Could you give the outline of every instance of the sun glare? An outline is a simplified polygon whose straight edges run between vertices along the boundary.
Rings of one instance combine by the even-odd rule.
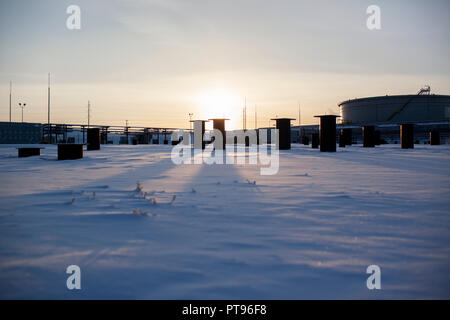
[[[212,89],[204,92],[198,95],[197,102],[200,113],[196,118],[200,119],[223,118],[227,118],[231,120],[227,122],[226,127],[229,129],[237,129],[241,120],[241,116],[243,103],[242,99],[236,94],[229,90],[223,89]]]

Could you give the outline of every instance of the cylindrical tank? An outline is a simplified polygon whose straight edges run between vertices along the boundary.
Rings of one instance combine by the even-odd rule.
[[[431,122],[448,121],[450,117],[450,95],[439,95],[430,94],[416,95],[401,95],[385,96],[369,97],[349,100],[339,103],[341,119],[341,124],[350,124],[367,125],[379,123],[400,123]]]

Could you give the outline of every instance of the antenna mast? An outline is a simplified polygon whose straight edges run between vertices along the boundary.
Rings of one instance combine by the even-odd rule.
[[[301,112],[300,101],[299,103],[298,111],[299,125],[299,136],[300,138],[303,134],[302,135],[301,120]]]
[[[12,101],[12,81],[10,81],[10,88],[9,103],[9,121],[11,124],[12,120],[11,114],[12,107],[11,109]]]
[[[243,122],[244,120],[244,128],[242,129],[246,130],[246,98],[245,96],[244,105],[244,115],[243,120],[244,118]]]
[[[48,73],[48,126],[47,131],[48,129],[48,142],[50,145],[51,141],[51,134],[50,117],[50,73]]]

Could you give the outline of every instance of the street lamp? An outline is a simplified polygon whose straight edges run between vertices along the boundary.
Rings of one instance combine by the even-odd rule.
[[[189,113],[190,124],[190,128],[192,131],[192,119],[193,113]]]
[[[22,111],[22,124],[23,122],[23,110],[26,105],[26,103],[19,103],[19,107],[21,107]]]

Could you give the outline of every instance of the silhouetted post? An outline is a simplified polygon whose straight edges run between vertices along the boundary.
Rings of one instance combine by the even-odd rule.
[[[193,122],[194,133],[193,135],[194,149],[198,149],[202,150],[205,149],[206,144],[204,140],[205,128],[205,123],[209,121],[207,120],[192,120],[189,122]]]
[[[101,136],[101,144],[107,144],[108,142],[108,127],[106,126],[107,127],[102,127]]]
[[[344,128],[346,129],[341,129],[341,135],[343,135],[343,138],[345,145],[352,145],[352,129],[350,128]]]
[[[319,133],[312,133],[311,136],[311,147],[317,149],[319,146]]]
[[[21,157],[38,156],[40,155],[40,152],[41,148],[34,148],[27,147],[23,148],[18,148],[18,155],[19,159]]]
[[[81,144],[58,144],[58,160],[71,160],[83,158],[83,145]]]
[[[377,146],[381,145],[381,131],[377,130],[375,130],[374,133],[374,144]]]
[[[373,126],[363,126],[362,129],[363,147],[374,147],[375,145],[375,127]]]
[[[100,150],[100,143],[101,139],[100,130],[99,128],[88,128],[87,131],[87,149],[88,151],[93,150]]]
[[[127,125],[125,128],[126,142],[126,144],[129,144],[129,129]]]
[[[320,130],[319,128],[320,136],[319,134],[320,142],[320,152],[336,152],[336,118],[340,116],[332,115],[320,115],[315,117],[320,117]]]
[[[401,148],[403,149],[414,148],[414,125],[412,124],[404,124],[400,125],[400,132]]]
[[[434,130],[430,131],[430,145],[440,145],[440,132],[437,130]]]
[[[338,137],[339,148],[340,147],[342,148],[345,147],[345,138],[343,134],[341,132]]]
[[[302,136],[301,139],[303,145],[309,145],[309,140],[308,136]]]
[[[279,144],[278,149],[281,150],[287,150],[291,149],[291,123],[290,125],[291,120],[296,120],[292,118],[275,118],[270,120],[276,120],[276,129],[278,129],[279,140]]]
[[[249,147],[250,145],[250,140],[248,136],[245,136],[245,147]],[[245,132],[248,130],[244,130],[244,135],[245,133]]]
[[[221,118],[218,118],[214,119],[208,119],[213,121],[213,129],[219,130],[222,134],[222,146],[218,146],[215,140],[214,144],[214,148],[218,150],[225,150],[226,140],[225,121],[230,119]]]

